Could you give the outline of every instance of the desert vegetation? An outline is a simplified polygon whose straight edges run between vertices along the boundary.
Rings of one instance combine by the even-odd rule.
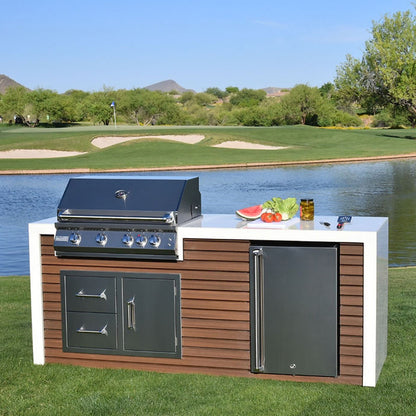
[[[362,58],[357,58],[347,55],[345,62],[338,67],[335,80],[316,88],[302,83],[278,95],[267,95],[266,91],[247,88],[228,87],[223,90],[217,87],[211,87],[202,92],[185,91],[181,93],[173,90],[166,92],[137,88],[129,90],[115,90],[104,86],[101,91],[89,92],[78,90],[70,90],[60,94],[52,90],[38,89],[31,91],[22,86],[7,89],[0,97],[0,115],[3,123],[10,124],[18,123],[34,127],[41,125],[66,125],[70,123],[88,123],[107,125],[116,121],[140,126],[155,125],[255,126],[281,126],[288,125],[337,126],[414,127],[416,123],[416,68],[414,64],[416,56],[416,17],[409,11],[387,16],[373,24],[370,38],[365,44]]]

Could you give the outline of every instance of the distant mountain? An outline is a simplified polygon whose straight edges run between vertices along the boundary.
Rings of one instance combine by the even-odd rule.
[[[145,87],[143,88],[151,91],[158,91],[165,92],[176,91],[179,93],[190,91],[194,92],[194,91],[190,89],[186,89],[173,80],[167,80],[160,82],[159,82]]]
[[[288,93],[290,89],[288,88],[269,87],[262,88],[262,90],[264,90],[268,96],[279,96],[284,95]]]
[[[3,74],[0,74],[0,93],[3,94],[11,87],[25,87],[7,76]]]

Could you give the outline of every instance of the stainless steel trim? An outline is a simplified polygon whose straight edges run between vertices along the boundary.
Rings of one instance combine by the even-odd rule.
[[[135,299],[134,297],[128,301],[127,304],[127,328],[130,329],[135,330],[136,325],[135,318]]]
[[[117,221],[121,220],[138,221],[158,221],[163,222],[167,224],[174,224],[175,220],[174,213],[170,212],[171,213],[167,213],[161,217],[141,216],[124,216],[96,215],[76,214],[72,214],[58,213],[57,215],[58,219],[66,220],[106,220]]]
[[[106,291],[106,289],[105,289],[99,294],[88,294],[84,293],[84,289],[81,289],[75,296],[79,297],[88,298],[97,298],[105,300],[107,300],[107,297],[105,293]]]
[[[77,333],[93,334],[102,335],[108,336],[107,328],[107,324],[100,330],[88,330],[82,325],[77,331]]]
[[[254,298],[255,328],[255,371],[260,372],[264,372],[264,319],[263,321],[264,298],[263,263],[263,251],[260,247],[260,249],[253,250],[254,270]]]

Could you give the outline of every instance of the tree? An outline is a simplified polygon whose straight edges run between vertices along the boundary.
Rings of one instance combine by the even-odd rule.
[[[210,87],[206,89],[205,92],[206,93],[216,96],[218,99],[222,99],[229,95],[230,94],[226,91],[223,91],[217,87]]]
[[[318,120],[319,116],[322,112],[324,101],[317,87],[312,88],[304,84],[298,84],[290,92],[290,93],[282,97],[281,103],[284,110],[283,112],[286,124],[300,124],[319,125]]]
[[[146,125],[153,124],[175,124],[180,118],[180,110],[176,103],[175,99],[170,95],[157,91],[151,91],[138,88],[133,90],[125,91],[122,97],[119,107],[119,111],[126,116],[126,118],[134,121],[137,125],[142,124]]]
[[[29,102],[28,97],[29,92],[26,88],[18,86],[19,87],[15,87],[9,88],[7,90],[3,95],[0,104],[0,111],[3,117],[11,120],[15,120],[18,118],[24,123],[26,123],[26,114],[25,109]]]
[[[109,125],[113,117],[113,110],[111,106],[112,101],[115,101],[115,92],[108,90],[103,91],[95,92],[89,95],[86,101],[86,107],[88,114],[88,116],[92,119],[94,123],[102,123],[105,125]]]
[[[267,94],[264,90],[260,90],[250,89],[245,88],[236,92],[231,96],[230,101],[231,104],[242,107],[251,107],[257,105],[265,99]]]
[[[416,118],[416,19],[409,11],[395,13],[392,17],[386,16],[379,22],[373,22],[372,38],[366,42],[363,56],[360,61],[347,55],[347,60],[337,71],[337,76],[335,82],[338,96],[343,97],[343,99],[356,100],[367,107],[385,106],[389,104],[405,108],[411,118]]]

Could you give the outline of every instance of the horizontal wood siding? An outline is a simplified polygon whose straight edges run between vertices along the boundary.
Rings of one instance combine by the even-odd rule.
[[[363,256],[363,244],[342,243],[340,246],[340,312],[339,332],[340,336],[339,341],[340,345],[339,350],[340,375],[349,380],[349,383],[362,385],[363,365]]]
[[[340,376],[336,378],[250,374],[249,261],[249,241],[217,240],[203,240],[193,239],[184,241],[184,262],[145,261],[114,259],[82,259],[58,258],[54,256],[52,236],[42,236],[42,256],[45,344],[45,361],[51,363],[62,363],[104,368],[126,368],[164,372],[199,373],[251,377],[284,380],[315,381],[361,384],[362,380],[362,246],[347,244],[341,245],[340,308]],[[60,270],[181,273],[182,359],[72,353],[62,352],[62,336],[60,290]]]

